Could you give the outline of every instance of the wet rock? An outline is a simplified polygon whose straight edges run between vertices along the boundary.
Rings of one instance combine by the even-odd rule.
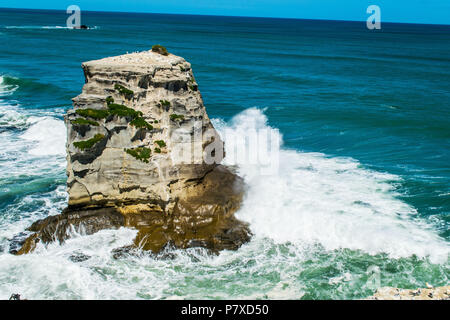
[[[80,253],[76,252],[69,256],[69,259],[73,262],[77,263],[79,262],[83,262],[89,260],[91,257],[82,253]]]
[[[224,167],[218,166],[199,181],[191,186],[186,193],[184,198],[180,198],[173,209],[168,208],[161,210],[160,206],[150,203],[144,203],[103,208],[78,208],[73,209],[68,208],[60,215],[52,216],[36,222],[27,230],[33,232],[23,243],[22,247],[16,254],[22,254],[33,250],[39,241],[46,243],[57,241],[61,243],[72,235],[74,231],[84,234],[89,235],[104,229],[117,229],[121,227],[128,227],[138,229],[138,234],[132,246],[117,249],[113,253],[114,258],[119,258],[134,248],[138,248],[158,253],[169,245],[183,249],[197,247],[205,248],[215,252],[222,250],[235,250],[250,240],[251,233],[247,224],[238,220],[234,216],[235,211],[240,207],[244,190],[243,181]]]
[[[27,253],[34,250],[38,242],[48,243],[54,241],[63,242],[70,237],[73,231],[87,235],[90,235],[104,229],[116,229],[124,225],[124,217],[114,208],[100,208],[98,209],[66,209],[62,214],[48,217],[44,219],[37,221],[30,226],[27,230],[33,232],[24,242],[22,246],[17,252],[17,254]]]
[[[11,239],[9,239],[9,253],[12,254],[17,254],[18,252],[23,246],[27,238],[30,236],[31,232],[24,231],[16,235]]]
[[[28,300],[26,299],[22,299],[20,294],[12,294],[9,299],[10,300]]]
[[[136,248],[134,245],[130,245],[128,246],[121,247],[119,248],[113,249],[111,253],[113,258],[116,259],[121,259],[126,258],[130,256],[138,256],[140,255],[136,252]]]

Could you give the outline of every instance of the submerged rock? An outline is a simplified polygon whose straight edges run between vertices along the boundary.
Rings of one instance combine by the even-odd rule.
[[[91,257],[82,253],[76,252],[75,252],[69,256],[69,260],[76,263],[79,262],[83,262],[89,260]]]
[[[23,246],[25,242],[30,235],[30,232],[25,231],[27,232],[22,232],[16,235],[11,239],[9,239],[9,248],[8,252],[11,254],[17,254],[19,251]]]
[[[28,300],[26,299],[22,299],[20,294],[12,294],[9,299],[10,300]]]
[[[235,250],[251,238],[248,226],[233,216],[240,206],[245,189],[243,180],[229,169],[219,164],[223,158],[223,143],[208,117],[189,63],[180,57],[147,51],[87,62],[82,65],[86,80],[82,93],[73,99],[74,109],[68,111],[65,117],[68,135],[67,146],[67,164],[69,203],[63,213],[36,222],[27,230],[33,233],[26,240],[18,254],[26,253],[34,249],[37,242],[65,241],[74,231],[89,235],[103,229],[116,229],[123,226],[137,229],[138,233],[133,246],[157,252],[169,243],[178,248],[203,247],[216,251],[227,249]]]

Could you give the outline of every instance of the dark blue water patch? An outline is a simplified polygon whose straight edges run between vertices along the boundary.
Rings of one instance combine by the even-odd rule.
[[[72,93],[52,83],[44,83],[38,80],[40,79],[26,78],[19,78],[6,75],[2,75],[3,80],[2,85],[11,90],[13,90],[12,94],[8,95],[2,98],[10,105],[20,105],[21,107],[37,109],[45,108],[50,111],[53,109],[66,107],[70,104],[70,100],[77,94],[74,90]]]
[[[17,133],[23,132],[24,128],[19,128],[15,126],[9,125],[3,125],[1,126],[0,127],[0,133],[9,132],[19,134]]]
[[[42,83],[37,79],[23,79],[12,77],[7,76],[3,76],[3,85],[10,86],[17,88],[16,92],[22,92],[30,94],[37,94],[41,93],[45,95],[46,94],[52,94],[60,92],[63,92],[63,89],[54,84],[48,83]]]
[[[23,176],[9,181],[0,180],[0,210],[2,210],[7,206],[21,199],[25,196],[30,195],[37,193],[44,193],[49,192],[53,190],[57,187],[65,183],[65,179],[55,179],[55,177],[35,177]]]

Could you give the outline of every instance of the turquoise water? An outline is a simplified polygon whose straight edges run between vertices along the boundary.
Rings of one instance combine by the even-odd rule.
[[[0,10],[0,76],[0,298],[7,298],[15,291],[27,298],[94,299],[218,298],[353,299],[368,296],[379,286],[413,287],[448,284],[450,275],[450,26],[386,24],[377,32],[367,30],[364,23],[346,22],[110,13],[82,13],[82,23],[95,27],[91,30],[69,30],[64,28],[67,16],[64,12]],[[61,118],[84,83],[80,62],[146,49],[157,43],[163,44],[173,53],[184,57],[191,62],[210,117],[220,131],[248,128],[269,128],[284,140],[280,152],[280,171],[276,176],[260,177],[244,164],[239,168],[250,188],[238,217],[249,222],[255,235],[252,241],[235,252],[224,252],[217,256],[209,256],[200,250],[174,251],[174,259],[156,259],[143,254],[119,260],[112,259],[111,250],[129,243],[136,232],[131,229],[107,230],[91,236],[78,235],[64,245],[52,244],[26,256],[16,257],[8,253],[9,239],[39,218],[58,213],[66,205],[65,180],[65,129]],[[84,254],[91,258],[75,263],[73,256]]]

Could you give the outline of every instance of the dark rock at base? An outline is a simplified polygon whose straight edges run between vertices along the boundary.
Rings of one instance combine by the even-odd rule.
[[[124,224],[124,217],[115,208],[101,208],[99,209],[84,209],[76,210],[66,209],[62,214],[48,217],[44,219],[37,221],[30,226],[27,230],[34,233],[25,240],[21,249],[17,251],[17,255],[33,251],[39,241],[46,243],[56,241],[63,242],[71,236],[71,231],[74,230],[86,235],[90,235],[104,229],[117,229]]]
[[[186,189],[186,196],[177,200],[175,206],[171,209],[163,210],[152,203],[128,204],[122,204],[115,207],[95,208],[66,208],[62,214],[45,218],[32,224],[27,230],[33,232],[23,243],[17,254],[21,254],[33,251],[38,242],[48,243],[54,241],[63,242],[71,236],[73,230],[86,235],[93,234],[104,229],[117,229],[123,226],[137,229],[138,233],[133,245],[115,249],[113,253],[113,258],[119,258],[130,254],[133,249],[138,248],[160,254],[168,246],[184,249],[198,247],[205,248],[216,254],[219,250],[236,250],[243,244],[250,240],[251,234],[247,224],[235,218],[234,213],[239,209],[244,191],[243,180],[223,166],[217,166],[216,168],[197,181],[193,181],[191,186]]]
[[[124,246],[119,248],[113,249],[111,253],[113,258],[116,259],[120,259],[125,258],[129,256],[138,256],[135,251],[136,249],[137,248],[133,245],[128,245],[130,246]]]
[[[73,262],[83,262],[90,259],[91,257],[82,253],[75,252],[68,258]]]
[[[10,300],[28,300],[26,299],[22,299],[20,294],[12,294],[9,299]]]
[[[114,249],[111,253],[114,259],[124,259],[130,257],[140,257],[144,255],[148,256],[156,260],[173,260],[177,257],[180,252],[174,251],[178,249],[177,248],[172,241],[169,241],[159,252],[155,253],[151,251],[144,251],[133,245],[126,246]],[[209,255],[218,254],[218,252],[205,248],[205,244],[200,241],[193,240],[189,241],[197,244],[187,247],[190,248],[195,248],[203,251],[193,251],[199,254],[203,254]],[[195,255],[190,258],[196,262],[200,261]]]
[[[185,248],[201,247],[216,252],[223,250],[236,250],[243,244],[249,241],[251,237],[251,233],[247,224],[235,218],[234,214],[240,207],[244,191],[244,183],[242,179],[223,166],[218,166],[196,182],[190,187],[186,189],[186,196],[179,199],[173,209],[168,212],[163,211],[141,210],[137,211],[121,210],[127,218],[126,226],[135,226],[139,231],[134,243],[144,250],[150,250],[155,253],[160,252],[168,245],[172,245],[176,248]]]
[[[17,254],[18,252],[23,246],[25,242],[30,235],[30,232],[25,231],[16,235],[11,239],[9,239],[9,253],[12,254]]]

